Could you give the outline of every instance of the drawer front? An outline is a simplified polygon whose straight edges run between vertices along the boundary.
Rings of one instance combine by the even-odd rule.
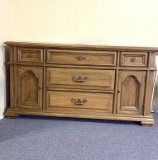
[[[114,89],[115,71],[113,70],[98,70],[92,69],[94,70],[86,69],[79,69],[61,68],[47,68],[47,73],[46,71],[47,79],[47,87],[53,87],[54,85],[58,85],[58,87],[64,85],[66,85],[63,87],[73,87],[73,85],[76,89],[77,87],[81,88],[82,87],[90,89],[98,89],[98,88],[106,90],[112,90]]]
[[[148,55],[147,53],[133,52],[122,52],[121,55],[121,66],[130,66],[135,67],[139,66],[142,67],[146,67],[147,65],[147,59]]]
[[[92,52],[86,51],[70,51],[66,50],[64,51],[58,50],[54,50],[50,49],[48,50],[47,51],[47,63],[61,64],[65,64],[82,65],[90,65],[107,66],[116,66],[116,52],[98,51],[90,51]]]
[[[43,63],[43,49],[26,48],[18,48],[18,61],[20,61],[25,62],[23,61],[28,62],[34,62]]]
[[[63,108],[63,111],[69,108],[73,108],[75,113],[77,110],[78,109],[89,109],[100,110],[104,110],[104,112],[112,112],[113,104],[113,94],[92,93],[87,93],[73,92],[51,91],[47,91],[46,98],[46,104],[47,110],[57,110],[58,107],[60,111],[61,108]]]

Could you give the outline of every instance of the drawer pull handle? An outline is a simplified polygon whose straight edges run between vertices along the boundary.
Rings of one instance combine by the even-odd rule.
[[[72,79],[73,81],[78,82],[84,82],[88,80],[88,77],[87,76],[83,77],[79,76],[73,76]]]
[[[39,90],[41,90],[42,89],[39,85]]]
[[[76,59],[80,61],[83,60],[85,60],[87,58],[81,55],[79,56],[77,56]]]
[[[71,99],[71,102],[76,105],[83,105],[88,101],[86,99],[80,100],[82,99],[76,99],[78,100],[74,99]]]
[[[32,56],[31,52],[30,54],[29,52],[27,55],[28,58],[31,58]]]
[[[133,58],[130,58],[132,59],[129,61],[133,62],[137,59]]]

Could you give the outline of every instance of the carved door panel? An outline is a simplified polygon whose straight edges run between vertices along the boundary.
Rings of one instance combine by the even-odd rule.
[[[27,67],[19,66],[18,69],[18,104],[18,108],[25,108],[38,109],[42,109],[42,77],[43,72],[42,71],[42,67]]]
[[[119,73],[118,90],[117,113],[126,114],[142,114],[142,110],[144,98],[144,89],[146,72],[144,71],[120,71]]]

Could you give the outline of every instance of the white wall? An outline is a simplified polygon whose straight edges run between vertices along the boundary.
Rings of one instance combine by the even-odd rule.
[[[16,0],[16,14],[15,12],[16,22],[15,39],[19,40],[38,41],[47,41],[61,43],[84,43],[97,44],[120,45],[126,45],[149,46],[158,46],[158,0],[26,0]]]
[[[6,100],[5,83],[6,79],[5,78],[5,64],[4,66],[5,60],[5,50],[3,46],[3,42],[7,40],[13,40],[14,30],[14,0],[0,0],[0,119],[2,118],[5,106],[6,106]]]
[[[141,46],[154,46],[158,47],[158,0],[0,0],[0,14],[1,18],[0,23],[4,23],[0,27],[1,28],[0,35],[0,42],[13,39],[17,41],[37,41],[61,43],[69,43],[92,44],[120,45]],[[3,58],[1,58],[0,67],[0,83],[4,85],[5,81],[4,74]],[[4,86],[0,92],[1,100],[0,115],[2,115],[5,106],[4,95]],[[2,47],[0,51],[1,56],[5,53]]]

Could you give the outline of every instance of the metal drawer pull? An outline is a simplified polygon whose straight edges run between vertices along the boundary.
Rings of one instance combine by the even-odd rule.
[[[133,58],[130,58],[132,59],[129,61],[133,62],[137,59]]]
[[[30,54],[29,52],[27,55],[28,58],[31,58],[32,56],[31,52]]]
[[[81,100],[82,99],[76,99],[78,100],[74,99],[71,99],[71,102],[76,105],[83,105],[87,102],[89,102],[85,99]]]
[[[42,89],[39,85],[39,90],[41,90]]]
[[[81,54],[80,56],[76,56],[76,59],[80,61],[83,60],[85,60],[87,58],[83,56]]]
[[[88,77],[87,76],[83,77],[79,76],[73,76],[72,79],[73,81],[78,82],[84,82],[88,80]]]

